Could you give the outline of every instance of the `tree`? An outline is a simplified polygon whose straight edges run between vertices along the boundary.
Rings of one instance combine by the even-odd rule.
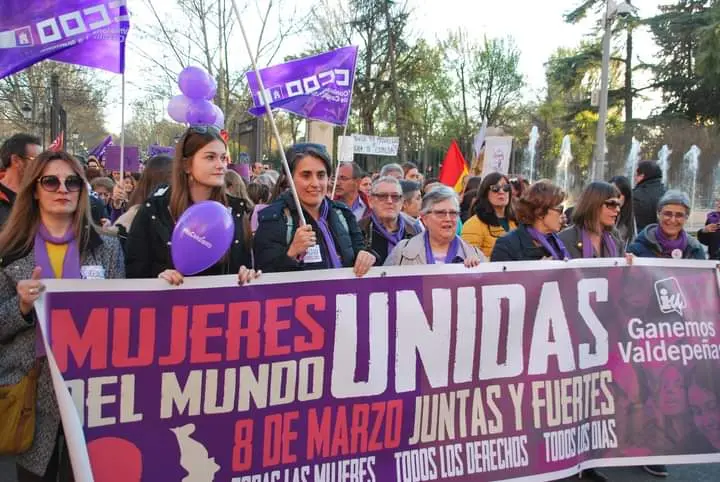
[[[125,141],[126,145],[138,145],[143,153],[150,144],[157,144],[167,146],[174,145],[175,139],[181,135],[184,130],[184,126],[164,119],[164,112],[161,106],[154,101],[153,98],[148,98],[134,102],[131,107],[132,111],[132,117],[125,127]]]

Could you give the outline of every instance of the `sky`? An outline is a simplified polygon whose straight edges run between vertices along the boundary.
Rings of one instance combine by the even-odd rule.
[[[595,31],[599,14],[592,13],[591,17],[577,25],[567,25],[562,17],[582,0],[504,0],[495,2],[472,0],[406,0],[412,10],[411,31],[413,35],[433,41],[438,38],[445,38],[450,31],[463,27],[472,39],[480,41],[485,37],[512,37],[521,53],[520,69],[528,85],[522,96],[534,100],[541,96],[545,85],[544,64],[558,47],[576,47],[584,38]],[[141,93],[133,86],[142,84],[144,63],[130,46],[128,53],[126,76],[128,85],[126,103],[141,97]],[[635,64],[638,60],[651,61],[657,51],[650,34],[641,28],[634,35]],[[120,81],[116,76],[113,80],[117,85],[107,110],[107,127],[113,132],[120,132]],[[646,118],[659,103],[659,95],[655,92],[646,100],[636,101],[635,116]],[[136,22],[147,22],[152,20],[141,0],[129,0],[129,6]],[[633,0],[634,4],[642,17],[656,14],[660,0]],[[306,40],[301,36],[287,43],[278,56],[296,54]],[[306,11],[313,6],[313,0],[284,0],[286,7],[296,3],[299,11]],[[252,12],[245,11],[242,16],[248,18],[246,25],[250,39],[257,38]],[[635,87],[642,87],[649,82],[649,74],[637,74],[634,79]],[[233,38],[239,56],[246,57],[240,35]],[[624,40],[614,40],[613,49],[620,51],[624,48]],[[170,0],[155,0],[154,5],[161,7],[169,4]],[[270,0],[257,0],[262,7]],[[126,108],[126,122],[131,115]],[[131,30],[131,44],[139,39],[133,39]]]

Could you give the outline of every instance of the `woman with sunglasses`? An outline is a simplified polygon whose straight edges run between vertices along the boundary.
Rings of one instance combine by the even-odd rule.
[[[624,244],[615,231],[616,222],[622,206],[621,195],[619,191],[614,185],[601,181],[596,181],[591,183],[583,190],[573,211],[572,218],[572,225],[558,234],[573,259],[584,258],[623,257],[625,253]]]
[[[259,213],[259,226],[255,236],[254,251],[256,266],[264,271],[276,272],[353,267],[356,276],[364,276],[377,259],[366,249],[362,234],[351,210],[343,204],[328,199],[328,186],[333,164],[324,145],[307,143],[295,145],[288,150],[287,157],[293,181],[307,225],[301,227],[298,211],[291,192],[284,192],[271,204]]]
[[[248,201],[227,194],[225,183],[226,161],[226,144],[217,128],[210,126],[193,126],[186,131],[177,146],[173,162],[171,187],[162,187],[146,200],[134,219],[126,244],[126,268],[128,278],[144,278],[159,277],[174,285],[183,283],[183,275],[174,269],[171,259],[171,238],[177,220],[192,204],[210,200],[221,203],[229,209],[235,222],[233,240],[229,250],[218,263],[197,275],[214,275],[237,274],[240,283],[244,284],[257,277],[257,273],[246,267],[251,265],[249,217],[250,210]]]
[[[480,184],[475,198],[475,202],[472,208],[473,214],[464,224],[462,232],[462,239],[471,245],[481,250],[486,257],[491,256],[496,240],[517,227],[511,205],[512,193],[508,177],[501,173],[495,172],[486,176]]]
[[[426,229],[423,233],[418,234],[410,239],[399,241],[383,265],[388,266],[397,266],[462,263],[467,267],[477,266],[480,262],[485,261],[485,257],[477,250],[462,240],[456,233],[459,216],[459,203],[457,195],[453,189],[442,185],[433,189],[423,197],[421,212],[421,219]]]
[[[627,251],[639,257],[655,257],[679,259],[706,259],[705,251],[700,243],[694,238],[688,235],[684,229],[685,224],[690,214],[690,202],[687,195],[679,191],[669,190],[661,198],[658,203],[657,214],[658,223],[649,225],[639,233],[635,241],[630,244]]]
[[[541,180],[530,186],[515,204],[515,210],[519,225],[515,230],[496,240],[491,257],[491,261],[519,261],[549,259],[561,260],[571,258],[564,244],[557,235],[562,226],[563,208],[562,204],[565,198],[565,194],[562,189],[547,180]]]
[[[89,190],[81,164],[67,153],[47,151],[38,156],[34,162],[29,164],[5,229],[0,234],[0,348],[0,385],[15,384],[35,367],[39,372],[37,386],[35,433],[32,446],[16,460],[19,482],[56,480],[60,469],[58,462],[60,451],[64,445],[61,441],[60,418],[46,359],[36,354],[36,316],[34,304],[44,291],[43,278],[77,279],[124,278],[123,256],[118,240],[100,235],[90,218]]]

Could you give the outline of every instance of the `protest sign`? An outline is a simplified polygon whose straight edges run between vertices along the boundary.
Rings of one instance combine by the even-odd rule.
[[[140,151],[138,146],[124,146],[124,172],[140,172]],[[120,156],[121,150],[120,146],[113,145],[106,148],[104,167],[106,171],[120,171]]]
[[[512,144],[513,138],[509,136],[492,136],[485,138],[484,162],[482,175],[483,177],[493,172],[500,172],[507,175],[510,167],[510,157],[512,149]]]
[[[353,134],[354,142],[354,151],[356,154],[360,154],[384,156],[396,156],[399,148],[399,137],[386,137],[372,136],[357,134]]]
[[[560,262],[487,264],[471,271],[459,266],[375,269],[368,278],[355,279],[350,270],[270,275],[249,286],[236,287],[234,277],[188,278],[183,288],[169,288],[158,280],[97,281],[51,281],[38,311],[47,339],[67,432],[78,474],[87,455],[82,440],[87,440],[94,473],[123,473],[123,480],[164,481],[315,482],[455,480],[556,480],[591,466],[720,462],[720,438],[714,422],[720,415],[720,334],[717,327],[720,302],[714,262],[640,261],[628,267],[619,259]]]

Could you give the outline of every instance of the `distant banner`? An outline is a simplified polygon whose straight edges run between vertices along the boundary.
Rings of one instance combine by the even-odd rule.
[[[260,74],[272,109],[279,108],[306,118],[344,126],[348,119],[355,76],[356,61],[358,48],[353,45],[320,54],[261,69]],[[254,107],[249,110],[253,115],[260,116],[266,113],[255,71],[249,71],[246,75],[253,98]]]
[[[140,151],[138,146],[124,146],[124,172],[140,172]],[[109,171],[120,171],[120,156],[121,150],[120,146],[110,146],[106,148],[104,168]]]
[[[357,154],[361,154],[383,156],[397,156],[399,145],[399,137],[383,137],[353,134],[354,142],[354,152]]]
[[[0,78],[13,74],[43,60],[48,59],[121,73],[125,67],[125,48],[129,24],[129,16],[125,0],[34,0],[3,0],[0,18]]]
[[[484,163],[482,175],[483,177],[493,172],[500,172],[507,175],[509,172],[513,138],[508,136],[496,137],[485,137]]]
[[[621,260],[582,261],[491,264],[470,271],[460,266],[374,269],[368,278],[356,279],[350,270],[270,275],[258,283],[238,288],[235,277],[187,279],[183,287],[169,288],[159,280],[94,281],[51,281],[38,311],[45,332],[56,389],[78,481],[90,480],[90,463],[98,481],[362,482],[556,480],[593,466],[720,462],[720,301],[714,262],[641,261],[630,268]]]
[[[148,146],[147,157],[149,158],[160,155],[167,155],[172,157],[175,152],[175,146],[164,146],[153,144]]]

